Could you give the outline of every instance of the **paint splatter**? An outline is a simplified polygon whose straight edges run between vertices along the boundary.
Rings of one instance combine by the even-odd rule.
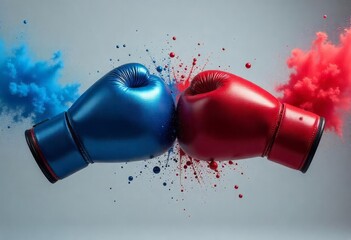
[[[236,162],[216,162],[211,165],[217,165],[214,170],[209,167],[210,162],[194,159],[187,155],[180,149],[179,144],[176,143],[173,148],[163,155],[158,157],[151,156],[144,168],[149,171],[144,171],[129,173],[140,180],[141,174],[145,175],[152,173],[152,179],[159,182],[163,189],[171,191],[173,184],[179,181],[182,197],[172,196],[171,199],[181,202],[185,200],[183,194],[197,186],[209,185],[211,189],[221,189],[223,179],[226,174],[236,174],[241,177],[242,168],[238,166]],[[194,42],[194,52],[191,57],[187,56],[185,60],[182,57],[182,52],[176,48],[178,44],[184,44],[173,35],[167,34],[166,44],[157,55],[153,54],[153,47],[144,45],[142,52],[149,57],[151,63],[145,65],[156,75],[161,77],[169,87],[175,102],[176,102],[179,96],[189,85],[194,75],[204,70],[209,61],[209,57],[214,53],[209,54],[200,49],[206,44]],[[224,54],[225,49],[218,47],[216,54]],[[228,188],[224,188],[234,191],[232,183]],[[119,57],[127,53],[119,52]],[[126,167],[122,171],[128,171]],[[121,47],[118,51],[124,50]],[[195,185],[190,183],[197,183]]]
[[[157,66],[156,68],[157,72],[161,73],[163,69],[162,68],[161,66]]]
[[[169,42],[169,38],[165,41],[169,48],[163,48],[161,52],[165,57],[156,57],[151,55],[152,51],[148,47],[146,52],[149,56],[152,62],[152,68],[155,69],[158,75],[163,78],[171,90],[174,100],[176,101],[182,92],[189,86],[194,75],[204,70],[209,61],[209,57],[206,57],[206,53],[202,52],[199,46],[203,46],[205,44],[195,43],[194,48],[194,53],[192,58],[188,60],[182,59],[181,52],[177,51],[177,56],[173,48],[177,43],[173,37],[169,37],[174,41]],[[214,188],[218,189],[223,177],[229,172],[231,174],[236,173],[241,176],[242,169],[237,164],[232,161],[228,162],[210,162],[194,159],[183,152],[177,143],[176,143],[170,156],[169,154],[167,159],[173,159],[173,162],[178,163],[178,167],[173,176],[179,178],[182,193],[188,191],[189,183],[196,182],[201,185],[205,184]],[[223,54],[224,48],[218,48],[217,54]],[[159,164],[162,168],[163,173],[164,168],[162,164]],[[161,173],[160,179],[164,177]],[[227,189],[233,189],[232,187]],[[174,198],[178,200],[180,198]]]
[[[251,63],[249,62],[248,61],[245,65],[246,68],[249,69],[251,68]]]
[[[26,45],[13,49],[8,56],[1,54],[0,61],[0,114],[14,114],[14,121],[19,121],[24,118],[32,118],[34,122],[38,122],[50,117],[54,116],[59,113],[66,110],[79,96],[78,92],[80,84],[76,83],[66,84],[61,84],[59,80],[62,74],[63,62],[60,51],[54,53],[51,59],[47,60],[34,60],[29,51]],[[7,51],[0,42],[0,54]]]
[[[216,171],[218,167],[218,163],[217,162],[212,160],[209,164],[209,168],[215,171]]]
[[[339,44],[334,44],[329,41],[326,33],[322,32],[317,33],[310,49],[306,51],[297,48],[292,50],[291,55],[287,61],[288,67],[293,70],[287,83],[281,85],[277,87],[277,91],[284,94],[279,100],[315,113],[326,118],[326,129],[331,130],[342,136],[342,129],[345,115],[349,113],[351,105],[351,33],[351,29],[346,29],[339,37]]]
[[[159,166],[156,166],[153,168],[153,172],[156,174],[160,173],[161,170]]]

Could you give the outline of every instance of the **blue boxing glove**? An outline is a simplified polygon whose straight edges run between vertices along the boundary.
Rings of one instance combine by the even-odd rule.
[[[176,137],[175,128],[175,106],[170,91],[161,78],[150,74],[145,66],[135,63],[131,63],[119,67],[106,74],[92,86],[71,106],[69,110],[58,115],[49,120],[41,122],[25,132],[27,143],[34,157],[40,168],[49,181],[53,183],[68,176],[85,167],[90,163],[99,162],[123,162],[147,159],[162,154],[171,147]]]

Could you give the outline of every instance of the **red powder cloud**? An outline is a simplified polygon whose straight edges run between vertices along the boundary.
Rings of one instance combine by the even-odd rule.
[[[315,113],[326,118],[326,129],[334,131],[340,136],[342,136],[343,121],[343,117],[348,114],[351,106],[351,29],[346,29],[340,36],[340,40],[338,46],[330,42],[326,33],[322,32],[317,33],[310,50],[306,51],[297,48],[292,50],[291,55],[287,61],[288,67],[293,70],[287,83],[281,85],[277,87],[277,91],[284,93],[280,100],[287,103]]]

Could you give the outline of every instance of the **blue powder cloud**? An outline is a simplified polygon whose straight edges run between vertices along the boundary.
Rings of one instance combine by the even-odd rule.
[[[5,56],[5,49],[4,44],[0,42],[0,114],[5,114],[9,113],[13,114],[16,122],[24,118],[31,118],[35,123],[48,118],[52,117],[61,112],[66,110],[79,96],[78,92],[80,85],[79,83],[66,84],[64,85],[59,82],[61,76],[61,72],[63,68],[63,60],[59,51],[53,54],[52,58],[48,60],[37,61],[33,60],[29,53],[27,46],[22,46],[12,50],[10,56]]]

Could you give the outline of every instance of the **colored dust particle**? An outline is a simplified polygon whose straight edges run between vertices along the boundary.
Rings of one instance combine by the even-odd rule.
[[[37,61],[32,58],[28,48],[24,46],[14,49],[8,54],[4,54],[6,50],[0,41],[0,114],[11,114],[15,122],[19,121],[24,118],[32,118],[34,122],[38,122],[42,120],[56,115],[61,112],[65,111],[79,96],[78,91],[81,84],[74,83],[62,85],[59,80],[62,74],[63,64],[60,52],[54,53],[51,59]]]
[[[342,131],[344,119],[350,110],[351,104],[351,29],[346,29],[339,35],[339,44],[334,44],[329,41],[326,33],[322,32],[317,33],[310,49],[306,51],[296,48],[292,50],[291,55],[287,61],[287,65],[292,71],[288,82],[277,87],[277,91],[284,94],[280,99],[281,101],[304,109],[318,114],[326,119],[326,129],[333,131],[342,137]]]

